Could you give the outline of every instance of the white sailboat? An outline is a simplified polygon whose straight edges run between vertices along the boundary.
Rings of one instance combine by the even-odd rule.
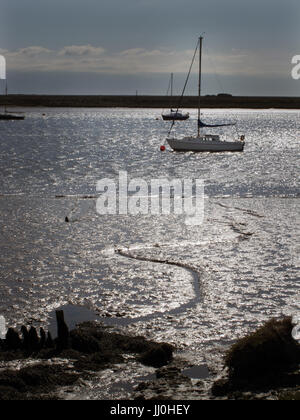
[[[202,71],[202,53],[203,37],[200,37],[196,48],[195,55],[199,47],[199,86],[198,95],[199,99],[198,112],[198,131],[197,136],[194,137],[190,136],[179,139],[175,138],[167,138],[167,142],[171,148],[175,151],[188,152],[186,151],[199,152],[243,152],[245,143],[245,137],[241,135],[240,139],[232,141],[223,141],[219,135],[205,134],[200,133],[202,128],[209,127],[213,128],[234,125],[236,124],[227,124],[207,125],[201,121],[201,93]]]
[[[189,119],[190,116],[189,113],[184,113],[178,109],[176,110],[171,109],[169,113],[165,114],[162,114],[162,117],[164,121],[184,121],[188,119]],[[171,100],[173,96],[173,85],[174,75],[172,72],[171,77],[171,82],[170,80],[171,88]]]

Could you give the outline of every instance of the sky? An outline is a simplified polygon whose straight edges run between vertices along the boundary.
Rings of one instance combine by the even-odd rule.
[[[180,93],[191,61],[198,37],[204,33],[203,67],[203,94],[229,93],[238,95],[300,96],[300,81],[292,80],[292,56],[300,54],[300,0],[81,0],[0,0],[0,54],[6,58],[9,93],[56,94],[136,94],[166,95],[170,73],[174,73],[174,93]],[[197,66],[195,66],[188,88],[187,94],[197,94]]]

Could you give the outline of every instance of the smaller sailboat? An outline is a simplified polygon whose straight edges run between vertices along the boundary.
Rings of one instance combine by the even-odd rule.
[[[178,110],[174,110],[171,108],[170,112],[167,114],[162,114],[162,117],[164,121],[183,121],[189,119],[190,116],[189,113],[182,113],[182,111]],[[174,76],[172,72],[171,77],[171,82],[170,80],[171,88],[171,100],[173,96],[173,82]]]
[[[0,120],[23,120],[25,119],[25,115],[22,113],[12,113],[7,110],[7,104],[5,104],[4,107],[4,113],[0,113]],[[6,99],[8,96],[8,90],[7,85],[7,81],[6,79],[5,89],[5,93]]]
[[[0,114],[0,120],[24,120],[25,118],[25,116],[23,115],[18,115],[10,113],[6,111],[5,112],[4,114]]]
[[[229,141],[222,141],[219,135],[209,134],[202,134],[201,130],[205,128],[210,128],[230,126],[236,124],[205,124],[201,119],[201,84],[202,62],[202,53],[203,37],[200,37],[194,54],[192,65],[198,49],[199,47],[199,86],[198,95],[199,99],[198,108],[198,133],[196,137],[189,136],[180,139],[167,137],[167,141],[171,148],[175,151],[188,152],[186,151],[199,152],[242,152],[244,149],[245,141],[245,136],[241,136],[239,140]],[[170,135],[174,123],[174,121],[169,134]]]

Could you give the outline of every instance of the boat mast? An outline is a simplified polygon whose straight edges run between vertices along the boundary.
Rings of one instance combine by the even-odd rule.
[[[173,76],[174,76],[172,72],[171,74],[171,98],[173,95]]]
[[[202,35],[199,39],[199,80],[198,99],[198,137],[200,137],[200,128],[201,110],[201,93],[202,75],[202,51],[203,39]]]
[[[5,113],[7,113],[7,104],[8,94],[8,90],[7,79],[5,79],[5,91],[6,99],[5,103],[4,108]]]

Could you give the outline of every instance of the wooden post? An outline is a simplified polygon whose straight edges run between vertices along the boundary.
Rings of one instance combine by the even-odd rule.
[[[65,349],[69,347],[69,330],[65,322],[64,317],[64,312],[62,311],[56,311],[57,328],[58,338],[58,345],[60,349]]]

